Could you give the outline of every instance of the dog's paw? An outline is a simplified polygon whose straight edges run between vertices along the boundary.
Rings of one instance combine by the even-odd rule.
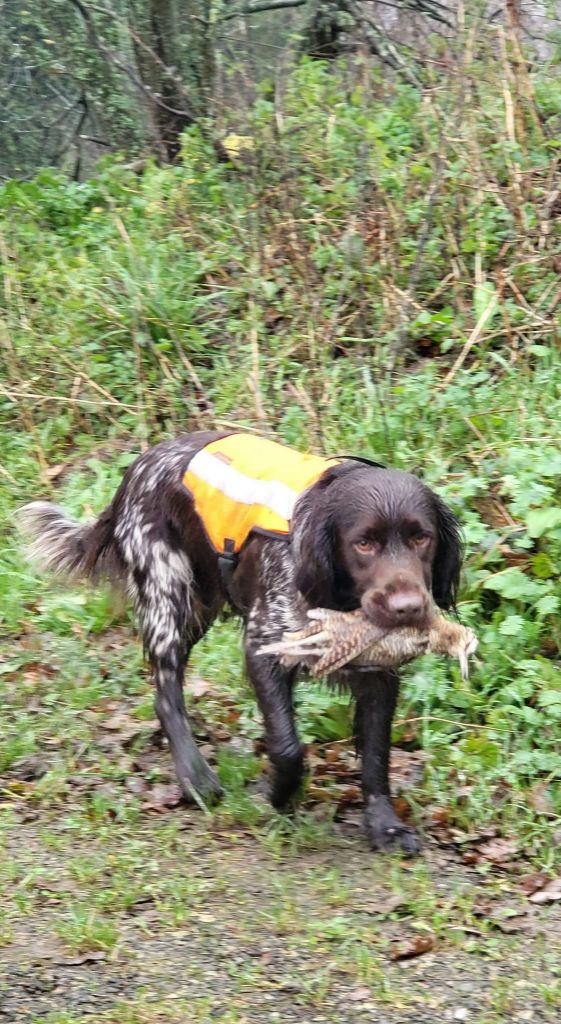
[[[282,757],[271,758],[273,766],[273,774],[269,797],[273,807],[278,810],[291,810],[298,801],[302,785],[304,769],[304,758],[302,750],[293,755]]]
[[[193,803],[205,808],[219,802],[223,796],[223,791],[218,778],[201,756],[196,765],[191,765],[188,774],[183,775],[179,780],[183,798],[188,803]]]
[[[365,827],[369,843],[372,849],[381,852],[392,852],[400,850],[408,856],[413,856],[419,853],[421,849],[421,842],[415,830],[401,821],[396,814],[389,798],[385,797],[370,798],[365,813]]]

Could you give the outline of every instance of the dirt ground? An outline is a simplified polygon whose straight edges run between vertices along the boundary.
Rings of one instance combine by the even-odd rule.
[[[4,871],[18,888],[25,870],[35,879],[33,896],[12,919],[10,939],[0,951],[0,1019],[15,1023],[42,1021],[71,1024],[75,1021],[148,1022],[171,1020],[194,1024],[206,1022],[330,1022],[408,1024],[460,1021],[494,1024],[499,1021],[560,1021],[561,919],[555,907],[532,905],[520,890],[519,876],[500,870],[483,871],[463,864],[457,852],[430,843],[415,863],[370,854],[355,819],[328,826],[332,834],[321,851],[262,842],[247,830],[216,819],[207,828],[199,813],[179,807],[106,832],[70,828],[54,816],[29,822],[14,813],[4,828]],[[173,911],[145,885],[139,896],[112,912],[117,924],[116,942],[94,935],[61,936],[60,921],[67,918],[73,900],[110,891],[124,850],[135,850],[130,876],[120,878],[121,893],[146,869],[145,855],[157,858],[156,874],[188,880]],[[86,873],[103,849],[103,879]]]

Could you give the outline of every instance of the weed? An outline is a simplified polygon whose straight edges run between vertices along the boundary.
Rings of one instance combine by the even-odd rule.
[[[70,950],[76,953],[93,950],[112,951],[119,941],[120,935],[119,929],[116,923],[107,917],[100,914],[89,906],[84,904],[76,904],[69,907],[65,919],[59,921],[56,926],[56,932]]]

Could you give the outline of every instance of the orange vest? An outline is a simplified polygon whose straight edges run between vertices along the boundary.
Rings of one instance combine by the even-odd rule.
[[[207,445],[193,457],[183,478],[183,483],[193,498],[195,509],[201,519],[211,545],[220,554],[237,554],[252,531],[276,537],[287,537],[295,503],[302,492],[314,483],[331,466],[337,465],[341,460],[300,453],[277,443],[249,434],[238,433],[222,438]]]

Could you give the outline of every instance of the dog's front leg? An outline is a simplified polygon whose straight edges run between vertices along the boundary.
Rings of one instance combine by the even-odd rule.
[[[246,642],[246,665],[264,720],[268,755],[273,768],[273,776],[270,798],[273,806],[280,809],[287,805],[300,788],[304,769],[304,751],[296,731],[292,693],[295,671],[283,668],[274,656],[257,654],[262,641],[253,634]]]
[[[399,846],[408,854],[415,854],[420,848],[420,842],[414,830],[402,822],[396,814],[392,804],[389,779],[389,765],[391,741],[391,727],[399,690],[399,680],[397,674],[392,672],[371,672],[358,675],[352,680],[351,685],[356,700],[355,735],[357,750],[362,756],[362,787],[364,799],[364,813],[367,836],[373,849],[386,850]]]

